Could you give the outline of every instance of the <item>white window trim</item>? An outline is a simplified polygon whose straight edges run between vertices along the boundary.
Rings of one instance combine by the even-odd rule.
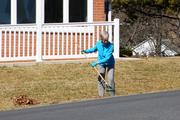
[[[16,25],[17,23],[17,0],[11,0],[11,22],[10,24],[12,25]],[[63,0],[63,23],[69,23],[69,0]],[[93,22],[93,0],[87,0],[87,22]],[[41,7],[36,5],[36,12],[37,14],[37,11],[42,10],[41,13],[42,13],[41,18],[42,16],[41,21],[42,19],[41,23],[44,24],[45,10],[45,0],[41,0],[42,7],[41,5]],[[38,18],[40,17],[36,14],[36,23],[37,24],[39,19],[37,19]],[[37,0],[36,0],[36,4],[37,2]]]
[[[69,0],[63,0],[63,23],[69,23]],[[87,22],[93,22],[93,0],[87,0]],[[65,6],[67,7],[64,7]]]

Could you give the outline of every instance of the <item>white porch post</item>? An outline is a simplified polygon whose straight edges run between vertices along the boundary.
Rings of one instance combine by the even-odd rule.
[[[63,23],[68,23],[69,21],[69,0],[63,0]]]
[[[16,25],[17,23],[17,0],[11,0],[11,23],[12,25]]]
[[[114,56],[115,58],[119,58],[119,32],[120,34],[119,29],[119,19],[114,19]]]
[[[88,7],[87,11],[87,15],[88,19],[87,17],[87,22],[93,22],[93,0],[88,0],[87,5],[87,9]]]
[[[44,3],[43,0],[36,0],[36,22],[37,26],[36,41],[36,60],[37,62],[41,62],[42,60],[42,15],[43,17],[42,13],[43,9],[42,10],[43,6],[42,8],[43,4],[41,3]]]

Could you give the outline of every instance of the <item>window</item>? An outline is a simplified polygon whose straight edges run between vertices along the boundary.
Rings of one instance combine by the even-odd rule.
[[[36,1],[34,0],[17,0],[17,22],[18,24],[27,23],[35,23],[36,15],[36,8],[35,10],[36,5]]]
[[[42,0],[42,3],[44,3],[42,14],[43,17],[42,20],[43,23],[60,23],[65,22],[63,23],[74,22],[83,22],[92,21],[93,19],[93,4],[92,0]],[[36,6],[36,0],[1,0],[0,7],[0,24],[19,24],[36,23],[36,9],[40,9],[39,6]]]
[[[69,22],[86,22],[87,20],[87,0],[69,0]]]
[[[11,19],[10,21],[11,18],[10,15],[11,15],[10,10],[11,12],[10,5],[11,7],[10,0],[1,0],[0,3],[1,1],[0,6],[0,24],[10,24]]]
[[[45,0],[45,23],[56,23],[63,22],[63,0]]]

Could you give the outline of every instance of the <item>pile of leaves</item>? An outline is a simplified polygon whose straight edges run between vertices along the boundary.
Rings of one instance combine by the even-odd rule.
[[[35,105],[40,103],[36,100],[31,98],[30,98],[26,95],[21,95],[14,97],[13,100],[14,105]]]

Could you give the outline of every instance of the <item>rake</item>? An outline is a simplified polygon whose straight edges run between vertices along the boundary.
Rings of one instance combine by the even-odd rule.
[[[111,90],[112,88],[106,81],[97,69],[98,68],[94,67],[95,70],[101,78],[105,84],[105,87],[103,84],[104,89],[107,89],[107,91]],[[87,60],[88,58],[84,52],[83,55],[84,55]]]
[[[104,78],[97,69],[98,68],[94,67],[95,70],[101,78],[105,84],[104,90],[105,88],[107,92],[108,91],[112,89],[111,85],[110,87],[109,85]],[[104,85],[103,84],[103,86],[104,86]]]

